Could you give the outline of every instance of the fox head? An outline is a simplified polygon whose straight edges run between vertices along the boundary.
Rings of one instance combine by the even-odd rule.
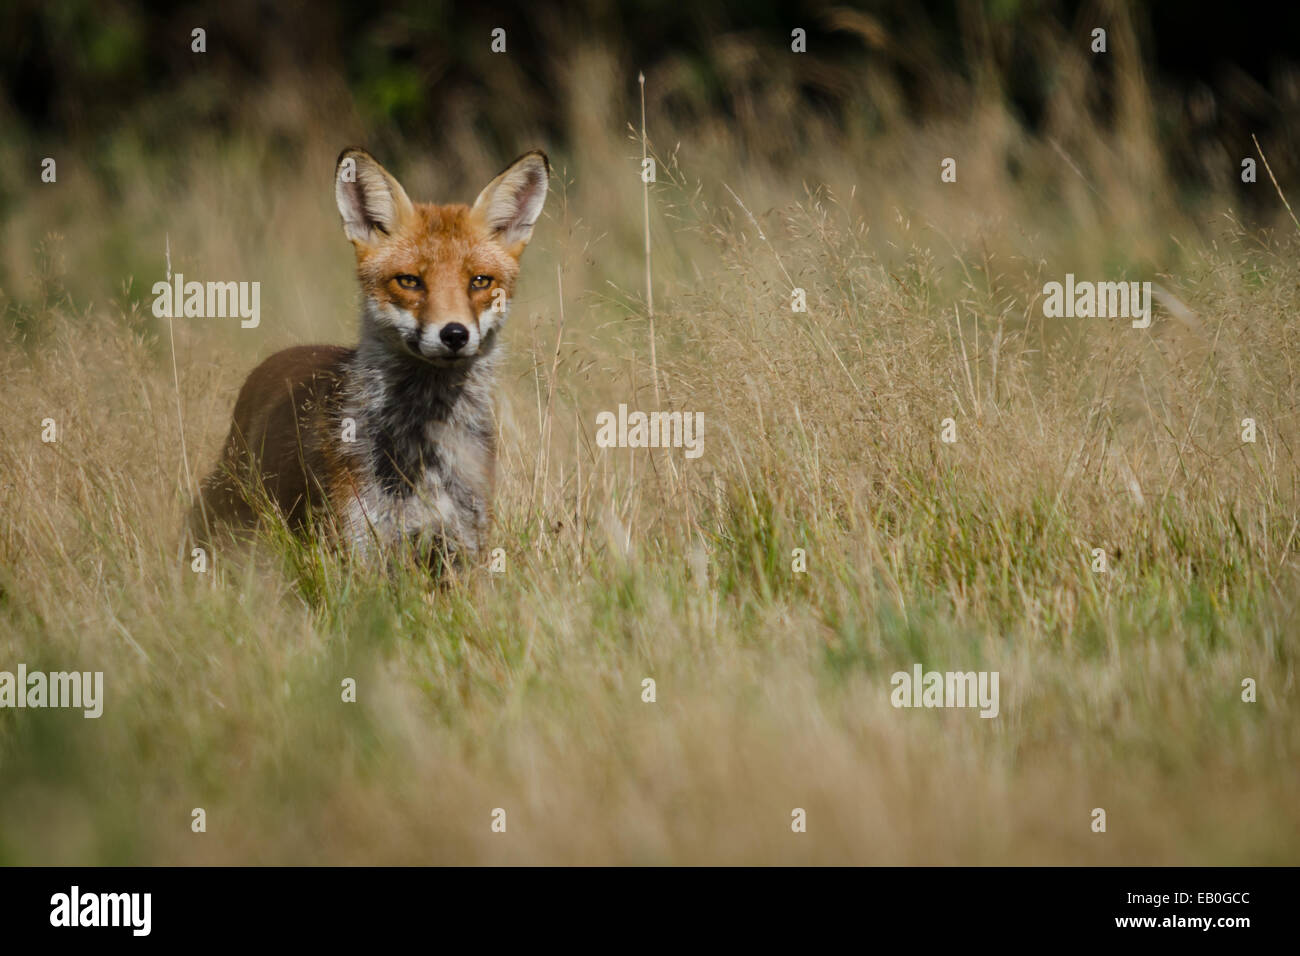
[[[522,155],[486,185],[472,206],[413,203],[397,180],[367,152],[354,146],[341,152],[336,169],[336,199],[347,237],[353,242],[364,300],[363,331],[397,353],[448,368],[468,363],[491,350],[508,308],[518,273],[519,261],[547,196],[550,164],[540,149]]]

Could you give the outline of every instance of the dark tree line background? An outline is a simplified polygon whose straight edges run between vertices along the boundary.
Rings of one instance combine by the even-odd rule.
[[[288,0],[165,3],[148,0],[9,0],[0,11],[0,128],[35,141],[95,142],[130,124],[144,143],[173,144],[189,130],[232,131],[245,122],[246,94],[287,75],[342,83],[379,143],[396,139],[413,146],[437,141],[440,119],[451,110],[468,111],[485,141],[508,144],[522,117],[550,144],[564,143],[566,105],[553,93],[566,60],[581,43],[602,43],[626,66],[629,102],[635,95],[635,75],[672,65],[677,82],[657,106],[678,122],[701,116],[740,118],[754,84],[784,83],[794,91],[797,108],[839,122],[871,108],[855,97],[855,78],[870,66],[895,78],[910,115],[920,122],[965,107],[953,92],[988,70],[1027,129],[1034,130],[1052,86],[1052,46],[1041,42],[1047,31],[1068,32],[1085,44],[1092,26],[1107,26],[1120,3],[1055,0],[838,0],[698,0],[587,0],[561,5],[508,2],[464,6],[441,0],[359,3]],[[1270,160],[1279,173],[1300,172],[1293,157],[1300,100],[1300,6],[1156,1],[1125,6],[1136,26],[1146,78],[1160,96],[1161,134],[1177,175],[1194,180],[1200,144],[1222,142],[1238,155],[1252,131],[1275,145]],[[1097,58],[1095,110],[1106,110],[1111,67]],[[808,55],[788,57],[791,28],[807,29]],[[201,62],[190,50],[190,31],[197,26],[207,30],[207,52]],[[489,35],[496,26],[508,31],[508,55],[490,52]],[[738,43],[753,55],[736,57]]]

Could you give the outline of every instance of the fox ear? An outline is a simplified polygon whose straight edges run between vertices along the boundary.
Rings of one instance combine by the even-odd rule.
[[[539,150],[534,150],[518,158],[484,188],[477,198],[471,211],[471,218],[490,233],[516,258],[530,239],[533,227],[542,210],[549,188],[549,162],[545,153]]]
[[[340,154],[336,168],[336,202],[343,221],[345,233],[352,242],[368,243],[374,240],[376,231],[385,235],[390,234],[408,217],[414,213],[414,207],[401,185],[366,151],[357,147],[349,147]]]

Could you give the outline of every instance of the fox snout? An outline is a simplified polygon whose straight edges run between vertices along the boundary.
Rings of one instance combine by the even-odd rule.
[[[454,353],[458,351],[468,342],[470,335],[466,327],[458,323],[450,323],[443,327],[439,334],[441,342]]]
[[[418,357],[437,362],[458,362],[478,355],[483,345],[481,335],[477,329],[455,320],[438,324],[430,323],[411,332],[406,338],[408,347]]]
[[[435,364],[454,364],[476,357],[492,347],[499,322],[490,315],[487,320],[474,316],[466,310],[422,317],[396,306],[377,303],[370,299],[367,304],[368,323],[379,339],[388,341],[395,350]]]

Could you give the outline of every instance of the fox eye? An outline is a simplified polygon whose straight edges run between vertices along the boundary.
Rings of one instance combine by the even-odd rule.
[[[488,288],[494,279],[490,276],[484,275],[475,275],[470,282],[470,289],[476,291]]]
[[[412,290],[416,290],[422,288],[423,284],[419,277],[407,274],[396,275],[395,280],[401,288]]]

